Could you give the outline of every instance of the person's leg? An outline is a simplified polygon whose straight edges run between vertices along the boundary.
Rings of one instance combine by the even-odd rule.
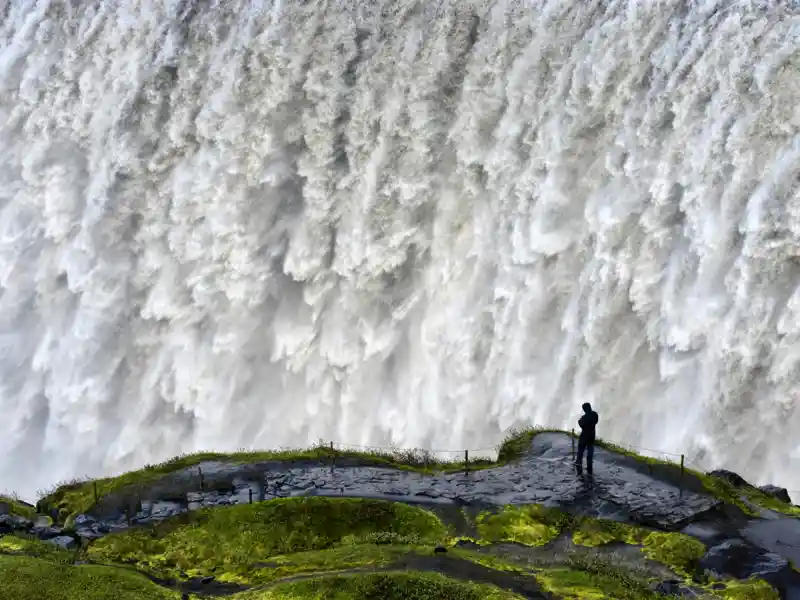
[[[587,472],[590,476],[593,472],[593,463],[594,445],[593,441],[587,445]]]
[[[582,467],[583,457],[584,453],[586,449],[586,441],[579,438],[578,447],[578,451],[576,459],[576,464],[579,468]]]

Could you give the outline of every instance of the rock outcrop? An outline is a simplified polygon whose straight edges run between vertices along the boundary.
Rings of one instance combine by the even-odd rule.
[[[540,433],[534,437],[526,455],[512,464],[467,472],[429,474],[360,463],[357,459],[340,459],[329,465],[321,461],[271,461],[249,464],[209,461],[172,472],[143,487],[124,489],[107,495],[86,513],[75,516],[68,528],[52,525],[48,519],[33,521],[0,509],[0,534],[26,533],[68,551],[130,527],[150,526],[195,509],[253,503],[271,499],[310,496],[367,498],[430,506],[452,506],[491,510],[510,505],[537,504],[578,515],[644,525],[665,531],[678,531],[702,541],[708,549],[696,567],[711,578],[744,580],[759,576],[780,590],[783,598],[800,598],[800,575],[792,569],[789,561],[800,562],[800,520],[765,508],[758,519],[725,504],[697,476],[672,467],[598,447],[595,453],[594,477],[576,474],[573,463],[573,439],[562,433]],[[680,579],[666,579],[654,586],[657,592],[687,598],[701,597],[703,590]],[[751,489],[750,484],[731,470],[708,473],[728,483],[734,489]],[[765,485],[760,491],[781,502],[790,501],[785,489]],[[446,553],[446,548],[438,547],[437,552]]]

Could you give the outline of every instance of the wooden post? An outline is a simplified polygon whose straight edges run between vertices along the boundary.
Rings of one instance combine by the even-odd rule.
[[[684,475],[685,468],[684,465],[684,460],[685,458],[683,454],[681,454],[681,464],[680,462],[681,468],[681,483],[682,483]]]
[[[469,472],[468,464],[469,462],[469,450],[465,450],[465,474]]]
[[[332,440],[330,443],[331,458],[332,462],[332,467],[335,466],[335,458],[334,443]]]
[[[253,491],[251,486],[249,489],[248,487],[249,495],[249,504],[252,504],[253,502]]]
[[[571,434],[572,433],[571,437],[572,453],[572,461],[575,462],[575,431],[573,427]]]
[[[204,478],[201,467],[198,467],[199,478],[200,482],[200,490],[204,492]]]
[[[94,499],[94,503],[97,504],[99,496],[98,495],[97,481],[94,481],[93,483]]]

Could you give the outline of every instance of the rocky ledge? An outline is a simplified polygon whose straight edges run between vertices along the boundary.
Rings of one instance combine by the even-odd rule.
[[[769,486],[760,491],[786,506],[780,511],[756,504],[750,491],[756,489],[732,472],[709,473],[715,484],[710,486],[700,475],[604,448],[596,449],[594,477],[576,473],[573,463],[573,439],[562,433],[539,433],[532,437],[527,453],[511,464],[461,473],[426,473],[360,464],[358,459],[283,461],[267,461],[244,464],[210,460],[163,475],[144,486],[130,486],[106,495],[83,513],[75,515],[66,526],[54,526],[47,517],[28,518],[11,512],[0,502],[0,535],[23,533],[67,550],[85,547],[107,535],[135,528],[152,527],[198,509],[258,503],[279,498],[313,497],[374,499],[428,507],[445,506],[474,511],[498,511],[509,506],[539,505],[581,518],[594,518],[684,534],[701,542],[707,549],[695,566],[698,573],[719,580],[761,578],[775,588],[779,598],[800,599],[800,574],[791,566],[800,560],[800,522],[792,514],[785,490]],[[664,579],[657,591],[682,597],[701,597],[710,591],[692,586],[689,579]]]

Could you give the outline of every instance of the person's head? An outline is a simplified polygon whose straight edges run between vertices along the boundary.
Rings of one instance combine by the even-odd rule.
[[[587,402],[583,404],[582,407],[585,413],[589,413],[592,409],[590,403]]]

